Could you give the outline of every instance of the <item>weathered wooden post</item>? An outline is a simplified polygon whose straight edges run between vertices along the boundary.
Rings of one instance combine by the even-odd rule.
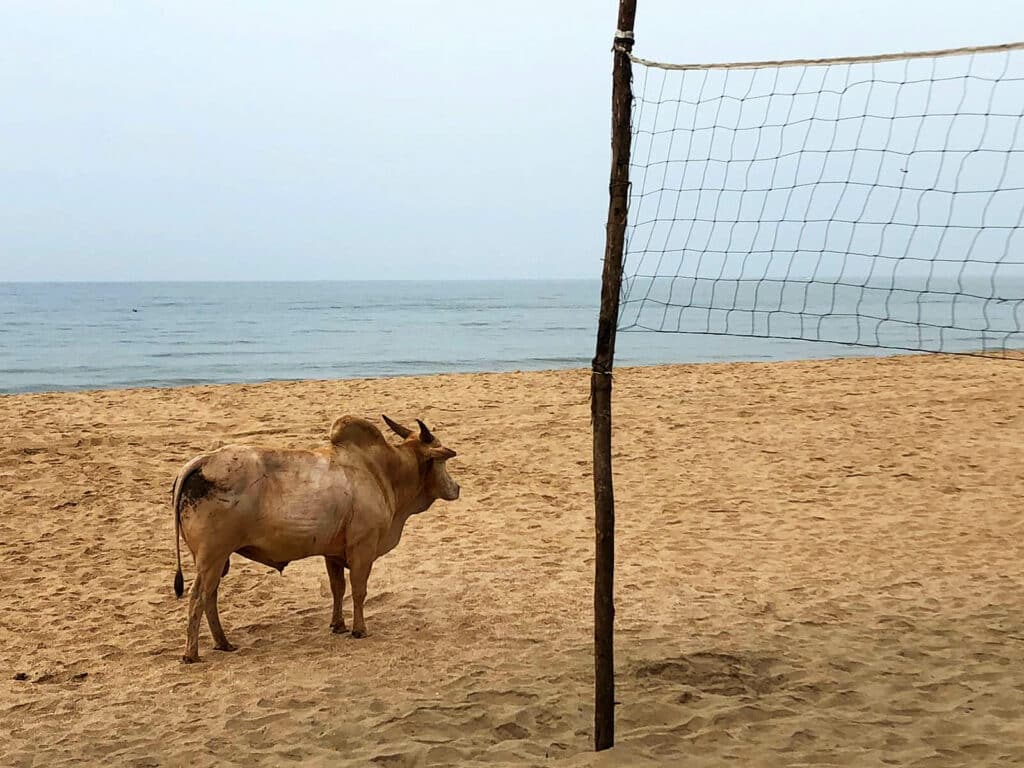
[[[612,99],[612,158],[601,300],[595,356],[592,363],[591,400],[593,435],[596,552],[595,557],[595,618],[594,631],[595,653],[595,749],[599,751],[614,746],[614,611],[613,594],[614,572],[614,503],[611,448],[612,419],[611,408],[613,362],[618,317],[629,190],[632,93],[631,89],[632,69],[630,55],[632,48],[636,0],[620,0],[615,38]]]

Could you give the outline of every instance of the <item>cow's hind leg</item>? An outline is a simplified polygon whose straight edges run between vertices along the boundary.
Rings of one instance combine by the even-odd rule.
[[[202,579],[201,573],[197,573],[192,585],[189,596],[186,649],[181,661],[188,663],[194,663],[200,660],[198,652],[198,636],[200,620],[203,612]]]
[[[230,652],[237,649],[227,639],[220,622],[218,608],[218,588],[223,574],[227,572],[227,562],[223,564],[218,563],[205,570],[202,587],[204,608],[208,623],[215,643],[214,648],[221,651]]]
[[[348,632],[343,613],[343,601],[346,589],[344,570],[344,562],[341,558],[325,557],[325,561],[333,597],[333,607],[331,623],[331,628],[334,633],[343,634]]]

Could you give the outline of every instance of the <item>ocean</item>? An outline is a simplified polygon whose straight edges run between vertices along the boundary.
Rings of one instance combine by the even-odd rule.
[[[278,380],[354,378],[459,372],[588,367],[593,356],[600,285],[596,280],[525,281],[210,283],[0,283],[0,393],[139,387]],[[807,318],[800,314],[711,310],[700,315],[694,328],[755,333],[755,337],[623,331],[617,339],[616,362],[618,366],[736,360],[779,360],[894,353],[890,350],[787,339],[757,338],[756,334],[807,336],[813,324],[800,326]],[[648,304],[626,304],[623,319],[653,318],[655,327],[671,327],[688,318],[657,303],[659,292],[641,286],[631,296],[647,295]],[[843,340],[880,338],[877,322],[874,337],[860,319],[837,317],[824,335]],[[920,325],[896,323],[882,333],[887,343],[921,345]],[[920,296],[885,293],[868,300],[867,309],[885,302],[921,311]],[[944,347],[981,347],[984,333],[960,333],[939,338]],[[739,292],[725,297],[722,286],[696,287],[697,298],[713,288],[712,302],[742,302]],[[807,298],[805,290],[804,310],[836,308],[836,295]],[[981,303],[975,302],[974,315],[981,317]]]

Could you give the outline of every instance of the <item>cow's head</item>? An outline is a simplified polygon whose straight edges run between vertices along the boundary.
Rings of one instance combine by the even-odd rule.
[[[421,469],[426,481],[426,491],[429,496],[449,501],[458,499],[461,487],[449,476],[445,461],[457,455],[455,451],[444,447],[421,420],[416,420],[419,427],[418,433],[395,422],[385,415],[381,416],[389,428],[405,440],[405,444],[413,450],[419,460]]]

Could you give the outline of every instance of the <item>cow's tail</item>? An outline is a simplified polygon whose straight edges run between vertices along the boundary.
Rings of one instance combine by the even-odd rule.
[[[199,469],[206,457],[198,456],[187,463],[176,477],[172,486],[172,503],[174,518],[175,542],[177,568],[174,580],[174,591],[177,598],[181,598],[184,593],[184,581],[181,567],[180,546],[180,508],[182,489],[191,474]]]

